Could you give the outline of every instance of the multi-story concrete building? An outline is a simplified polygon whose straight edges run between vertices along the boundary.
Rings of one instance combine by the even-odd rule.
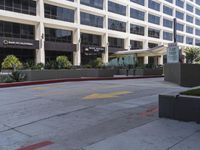
[[[35,59],[37,63],[47,61],[53,59],[59,55],[67,55],[74,65],[78,65],[83,64],[96,57],[102,56],[104,62],[108,62],[110,55],[118,51],[128,51],[140,49],[146,49],[155,47],[159,45],[165,45],[173,40],[173,19],[177,17],[177,40],[180,46],[200,46],[200,0],[0,0],[0,61],[8,54],[13,54],[24,60],[31,59]],[[150,61],[149,57],[144,55],[144,57],[139,59],[147,63]],[[162,64],[163,56],[158,54],[159,63]]]

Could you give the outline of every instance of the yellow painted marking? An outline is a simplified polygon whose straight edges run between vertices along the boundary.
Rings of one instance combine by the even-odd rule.
[[[49,88],[45,87],[34,87],[36,88],[32,88],[32,90],[47,90]]]
[[[36,95],[42,97],[53,95],[57,95],[66,94],[66,91],[60,91],[56,92],[50,92],[42,94]]]
[[[84,100],[88,100],[101,99],[112,98],[119,97],[117,96],[128,94],[132,92],[126,91],[116,91],[118,92],[104,93],[96,93],[83,97]]]

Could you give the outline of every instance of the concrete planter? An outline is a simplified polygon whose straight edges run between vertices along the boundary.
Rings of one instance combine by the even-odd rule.
[[[182,86],[189,87],[199,86],[200,84],[200,64],[183,64],[177,63],[175,64],[168,64],[164,65],[164,73],[165,77],[164,80],[167,81],[172,82],[178,84]]]
[[[194,121],[198,123],[200,123],[200,97],[193,96],[175,95],[160,95],[159,98],[159,117],[161,117],[173,119],[183,121]]]
[[[129,69],[128,74],[129,75],[136,75],[140,76],[151,75],[162,75],[163,73],[163,69],[151,69],[145,68],[147,69]],[[125,69],[119,69],[119,70],[118,74],[121,75],[126,75],[127,74],[127,70]]]
[[[26,74],[26,80],[29,81],[47,80],[54,79],[72,78],[90,77],[113,77],[116,72],[114,69],[64,69],[62,70],[23,70],[22,72]]]

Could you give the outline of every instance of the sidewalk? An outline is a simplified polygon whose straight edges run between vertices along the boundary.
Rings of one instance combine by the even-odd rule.
[[[158,119],[158,120],[148,123],[143,126],[138,127],[130,130],[121,134],[114,136],[99,142],[93,144],[84,148],[84,150],[199,150],[200,148],[200,125],[195,123],[188,123],[171,120],[165,119]]]

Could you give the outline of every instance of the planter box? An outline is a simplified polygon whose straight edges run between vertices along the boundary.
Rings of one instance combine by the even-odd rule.
[[[26,74],[26,80],[29,81],[47,80],[54,79],[72,78],[90,77],[113,77],[116,72],[116,70],[112,69],[68,69],[64,69],[62,70],[23,70],[22,72]]]
[[[194,121],[198,123],[200,123],[200,97],[192,96],[174,95],[159,95],[159,117],[161,117],[173,119],[183,121]]]
[[[178,84],[182,86],[189,87],[199,86],[200,84],[200,64],[184,64],[176,63],[174,64],[168,64],[164,65],[164,76],[165,74],[164,80],[167,81],[172,82]]]
[[[128,75],[136,75],[140,76],[151,75],[162,75],[163,73],[163,69],[159,69],[161,68],[157,69],[130,69],[129,68]],[[127,70],[125,69],[119,69],[118,75],[126,75],[127,74]]]

